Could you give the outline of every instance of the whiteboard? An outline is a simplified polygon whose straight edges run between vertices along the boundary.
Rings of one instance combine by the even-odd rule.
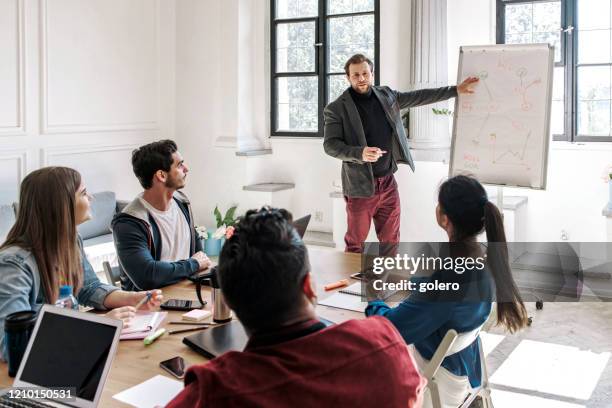
[[[480,79],[474,89],[475,93],[459,95],[455,100],[454,118],[449,175],[466,174],[473,175],[485,184],[525,187],[536,189],[546,189],[547,166],[550,132],[550,120],[554,59],[554,48],[547,44],[502,44],[485,46],[465,46],[460,48],[458,83],[471,75]]]

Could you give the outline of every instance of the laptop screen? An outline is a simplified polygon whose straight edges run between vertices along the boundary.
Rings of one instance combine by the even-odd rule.
[[[76,388],[76,397],[90,401],[94,400],[113,341],[117,327],[97,322],[90,321],[53,313],[44,313],[30,351],[21,374],[21,380],[38,386],[50,388]]]
[[[310,220],[311,216],[310,214],[306,216],[298,219],[293,222],[293,225],[296,230],[301,238],[303,239]]]

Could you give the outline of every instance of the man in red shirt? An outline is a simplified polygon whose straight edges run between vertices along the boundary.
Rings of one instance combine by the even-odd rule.
[[[250,339],[243,352],[228,352],[206,364],[190,367],[185,378],[185,388],[167,407],[332,407],[337,406],[366,407],[419,407],[424,380],[419,374],[403,340],[391,323],[386,319],[376,317],[328,326],[317,318],[315,311],[316,295],[311,276],[307,250],[291,223],[291,215],[285,210],[264,208],[259,211],[248,211],[238,224],[232,237],[225,243],[220,258],[218,271],[221,288],[227,302],[243,325]]]

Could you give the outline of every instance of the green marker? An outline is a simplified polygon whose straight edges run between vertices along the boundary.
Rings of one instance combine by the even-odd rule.
[[[160,337],[166,332],[166,329],[165,328],[161,328],[154,333],[146,337],[143,342],[144,342],[144,345],[147,346],[151,344]]]

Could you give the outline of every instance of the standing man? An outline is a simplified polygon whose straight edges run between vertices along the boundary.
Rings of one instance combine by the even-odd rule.
[[[142,146],[132,152],[133,171],[145,190],[113,218],[112,222],[113,236],[118,255],[123,289],[134,291],[156,289],[176,282],[209,267],[211,262],[202,251],[200,240],[196,237],[189,199],[179,190],[185,186],[187,174],[189,170],[175,144],[172,140],[163,140]]]
[[[399,92],[384,86],[373,86],[374,79],[373,64],[364,54],[355,54],[347,61],[344,68],[350,87],[334,101],[325,107],[324,150],[328,155],[342,160],[342,182],[346,205],[348,226],[345,238],[346,252],[361,252],[362,244],[367,237],[372,219],[374,224],[379,242],[397,244],[400,237],[400,199],[394,175],[398,163],[408,164],[414,172],[414,163],[410,153],[400,114],[401,109],[429,104],[449,99],[461,94],[473,93],[472,89],[478,78],[468,78],[457,86],[418,90],[411,92]]]

